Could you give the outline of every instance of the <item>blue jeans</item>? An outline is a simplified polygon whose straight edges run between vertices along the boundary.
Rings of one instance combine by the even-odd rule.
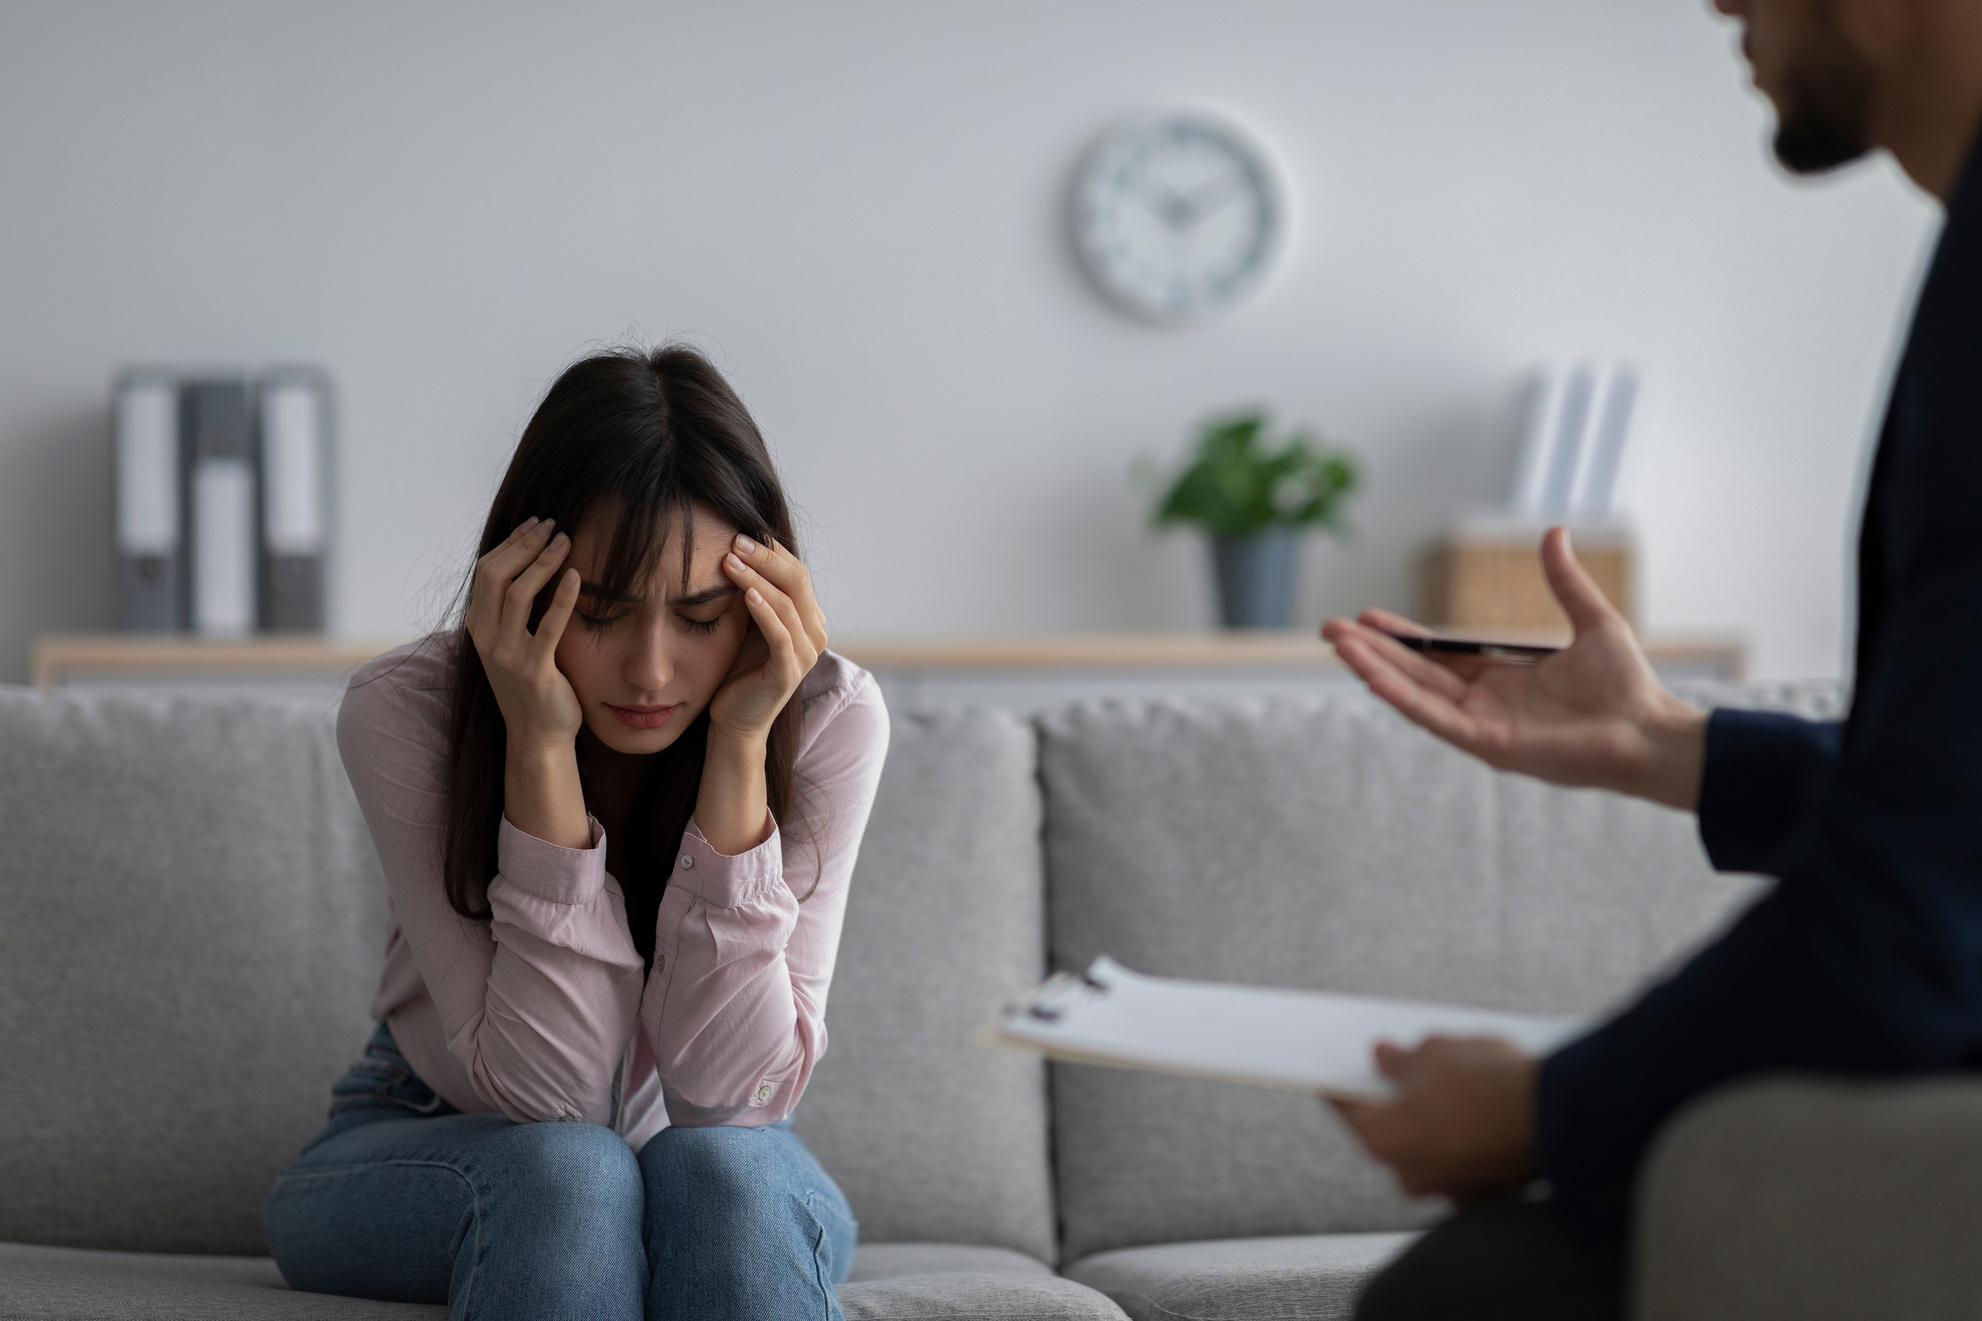
[[[333,1089],[330,1123],[276,1182],[266,1206],[266,1238],[285,1280],[298,1290],[409,1302],[447,1302],[451,1321],[497,1318],[702,1321],[814,1318],[843,1321],[833,1288],[850,1269],[858,1229],[840,1189],[792,1133],[789,1121],[766,1127],[667,1128],[634,1154],[614,1131],[600,1125],[568,1122],[515,1123],[498,1114],[463,1114],[436,1096],[412,1071],[382,1023],[361,1059]]]

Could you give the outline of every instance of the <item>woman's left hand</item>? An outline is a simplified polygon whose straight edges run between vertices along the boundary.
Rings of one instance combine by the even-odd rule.
[[[760,743],[767,739],[771,725],[825,649],[827,640],[824,617],[815,599],[807,570],[795,556],[778,544],[761,545],[739,533],[723,563],[724,572],[744,591],[744,602],[756,626],[755,635],[747,639],[728,678],[712,700],[709,708],[712,730],[745,742]]]

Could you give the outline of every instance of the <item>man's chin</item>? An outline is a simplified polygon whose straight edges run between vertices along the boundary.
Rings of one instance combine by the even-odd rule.
[[[1841,167],[1865,156],[1872,148],[1861,136],[1841,129],[1817,117],[1807,115],[1782,120],[1772,143],[1774,156],[1784,168],[1799,176],[1819,175]]]

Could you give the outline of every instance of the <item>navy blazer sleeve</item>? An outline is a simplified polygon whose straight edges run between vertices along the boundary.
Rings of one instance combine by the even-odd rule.
[[[1782,713],[1722,708],[1711,713],[1706,734],[1705,764],[1698,812],[1700,834],[1710,860],[1719,871],[1775,873],[1777,853],[1832,771],[1840,753],[1842,722],[1813,721]]]

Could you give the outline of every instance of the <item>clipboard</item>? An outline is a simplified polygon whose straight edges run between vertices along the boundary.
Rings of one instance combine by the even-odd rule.
[[[985,1044],[1039,1053],[1055,1059],[1312,1092],[1343,1099],[1382,1100],[1393,1093],[1392,1084],[1375,1071],[1372,1054],[1378,1040],[1411,1047],[1432,1035],[1495,1036],[1533,1055],[1545,1054],[1586,1031],[1593,1023],[1583,1018],[1522,1015],[1493,1010],[1308,991],[1254,987],[1144,976],[1102,955],[1081,973],[1062,972],[1007,1007],[981,1037]]]

